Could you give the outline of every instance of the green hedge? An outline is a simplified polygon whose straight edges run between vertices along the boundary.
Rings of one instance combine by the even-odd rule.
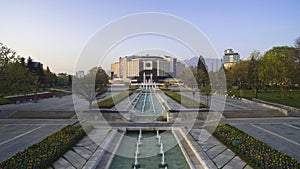
[[[123,92],[110,98],[108,98],[104,100],[97,103],[99,108],[111,108],[115,106],[115,104],[117,104],[127,97],[131,95],[134,92],[130,92],[126,91],[124,92]]]
[[[290,169],[288,168],[298,169],[300,168],[300,164],[293,158],[276,150],[270,146],[265,143],[260,141],[238,129],[234,127],[227,124],[219,124],[213,134],[217,139],[227,146],[246,162],[254,168],[273,169],[273,168]]]
[[[0,168],[2,169],[19,168],[17,169],[38,168],[46,168],[50,166],[58,159],[62,156],[71,148],[81,139],[85,136],[85,132],[81,126],[72,126],[70,125],[57,132],[49,136],[40,142],[29,147],[23,151],[16,154],[4,162],[0,163]]]
[[[187,97],[186,97],[174,92],[165,92],[165,94],[183,106],[187,108],[206,108],[206,106],[205,105],[198,102]]]

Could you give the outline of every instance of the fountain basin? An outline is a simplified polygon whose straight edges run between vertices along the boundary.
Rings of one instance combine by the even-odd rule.
[[[171,130],[163,130],[165,131],[160,130],[160,133],[164,149],[164,164],[161,164],[162,160],[162,156],[160,153],[160,146],[157,146],[157,137],[156,139],[157,134],[155,128],[145,128],[142,133],[143,139],[141,140],[142,144],[139,148],[138,163],[140,168],[148,169],[161,168],[167,166],[168,168],[172,168],[189,169],[189,165],[186,160],[186,158],[179,147],[175,138]],[[135,165],[135,160],[136,142],[139,134],[139,130],[131,128],[131,129],[126,130],[126,132],[113,158],[109,168],[112,169],[127,168],[131,168]]]

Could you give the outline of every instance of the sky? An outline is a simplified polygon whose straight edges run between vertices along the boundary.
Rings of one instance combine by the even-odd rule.
[[[236,0],[219,0],[205,1],[199,0],[189,1],[155,0],[151,1],[141,0],[115,0],[105,1],[63,0],[32,0],[20,1],[12,0],[10,1],[1,1],[0,10],[0,41],[9,47],[16,50],[21,56],[26,57],[31,56],[34,60],[42,62],[45,66],[49,66],[52,71],[57,73],[64,72],[74,74],[78,59],[86,45],[93,36],[103,28],[113,21],[115,21],[122,17],[138,13],[149,12],[156,12],[170,14],[183,19],[197,27],[207,38],[215,48],[217,55],[222,57],[224,49],[232,48],[240,54],[243,60],[247,58],[253,50],[258,50],[264,52],[270,49],[274,46],[285,45],[292,46],[296,38],[300,37],[300,0],[263,0],[265,1],[257,0],[246,1]],[[111,52],[116,58],[109,60],[112,62],[121,55],[126,53],[126,43],[131,41],[123,43],[123,53]],[[184,57],[193,57],[193,53],[187,53]],[[138,37],[137,40],[133,40],[131,45],[138,43]],[[122,44],[115,49],[122,51]],[[105,63],[104,67],[110,67]],[[154,47],[150,45],[149,48]]]

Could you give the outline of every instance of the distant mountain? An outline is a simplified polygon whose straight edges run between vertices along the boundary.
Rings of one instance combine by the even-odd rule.
[[[195,56],[195,57],[188,59],[183,60],[182,63],[183,63],[187,66],[189,67],[190,66],[197,66],[199,57]]]
[[[212,71],[213,69],[215,71],[219,69],[222,65],[221,61],[220,59],[204,58],[205,60],[205,64],[207,65],[208,69],[208,71]],[[196,56],[189,59],[186,59],[179,62],[186,64],[185,65],[188,67],[193,66],[197,66],[199,58],[199,57]]]

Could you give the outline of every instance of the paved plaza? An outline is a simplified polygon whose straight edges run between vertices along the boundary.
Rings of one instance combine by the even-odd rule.
[[[20,119],[8,118],[19,112],[26,111],[42,112],[51,111],[64,113],[64,111],[74,111],[74,105],[80,106],[84,109],[88,109],[88,103],[84,101],[73,102],[72,95],[66,96],[39,100],[37,103],[32,102],[4,105],[0,105],[0,153],[1,151],[0,161],[3,161],[18,152],[23,150],[27,147],[42,140],[49,135],[59,130],[69,124],[73,124],[77,122],[76,116],[65,119]],[[254,137],[264,142],[278,150],[300,161],[300,121],[299,117],[284,117],[252,118],[226,118],[225,116],[221,119],[221,123],[227,123],[232,125]],[[98,136],[98,143],[93,142],[86,137],[83,141],[79,143],[62,158],[53,165],[53,168],[87,168],[91,165],[94,165],[99,155],[105,153],[99,148],[99,144],[107,144],[103,141],[114,136],[102,130],[95,130],[93,135]],[[204,143],[197,137],[204,123],[202,120],[195,122],[194,127],[190,133],[192,137],[208,158],[214,164],[216,168],[250,168],[233,153],[223,145],[213,138]],[[229,112],[262,112],[266,111],[279,113],[277,111],[264,107],[243,102],[237,99],[227,98],[224,111]],[[158,122],[146,123],[119,122],[111,122],[110,125],[117,128],[121,127],[183,127],[186,125],[191,125],[187,121],[175,124]],[[183,109],[181,105],[170,99],[162,93],[158,93],[167,103],[171,109]],[[183,95],[196,100],[200,98],[201,103],[205,103],[206,97],[202,96],[198,98],[193,97],[192,92],[184,92]],[[212,100],[217,104],[223,104],[224,98],[217,96]],[[126,106],[126,102],[119,102],[121,107]],[[98,123],[99,127],[105,127],[107,124]],[[107,94],[102,100],[112,95]],[[102,157],[109,158],[109,154]],[[135,98],[134,94],[129,98]]]

